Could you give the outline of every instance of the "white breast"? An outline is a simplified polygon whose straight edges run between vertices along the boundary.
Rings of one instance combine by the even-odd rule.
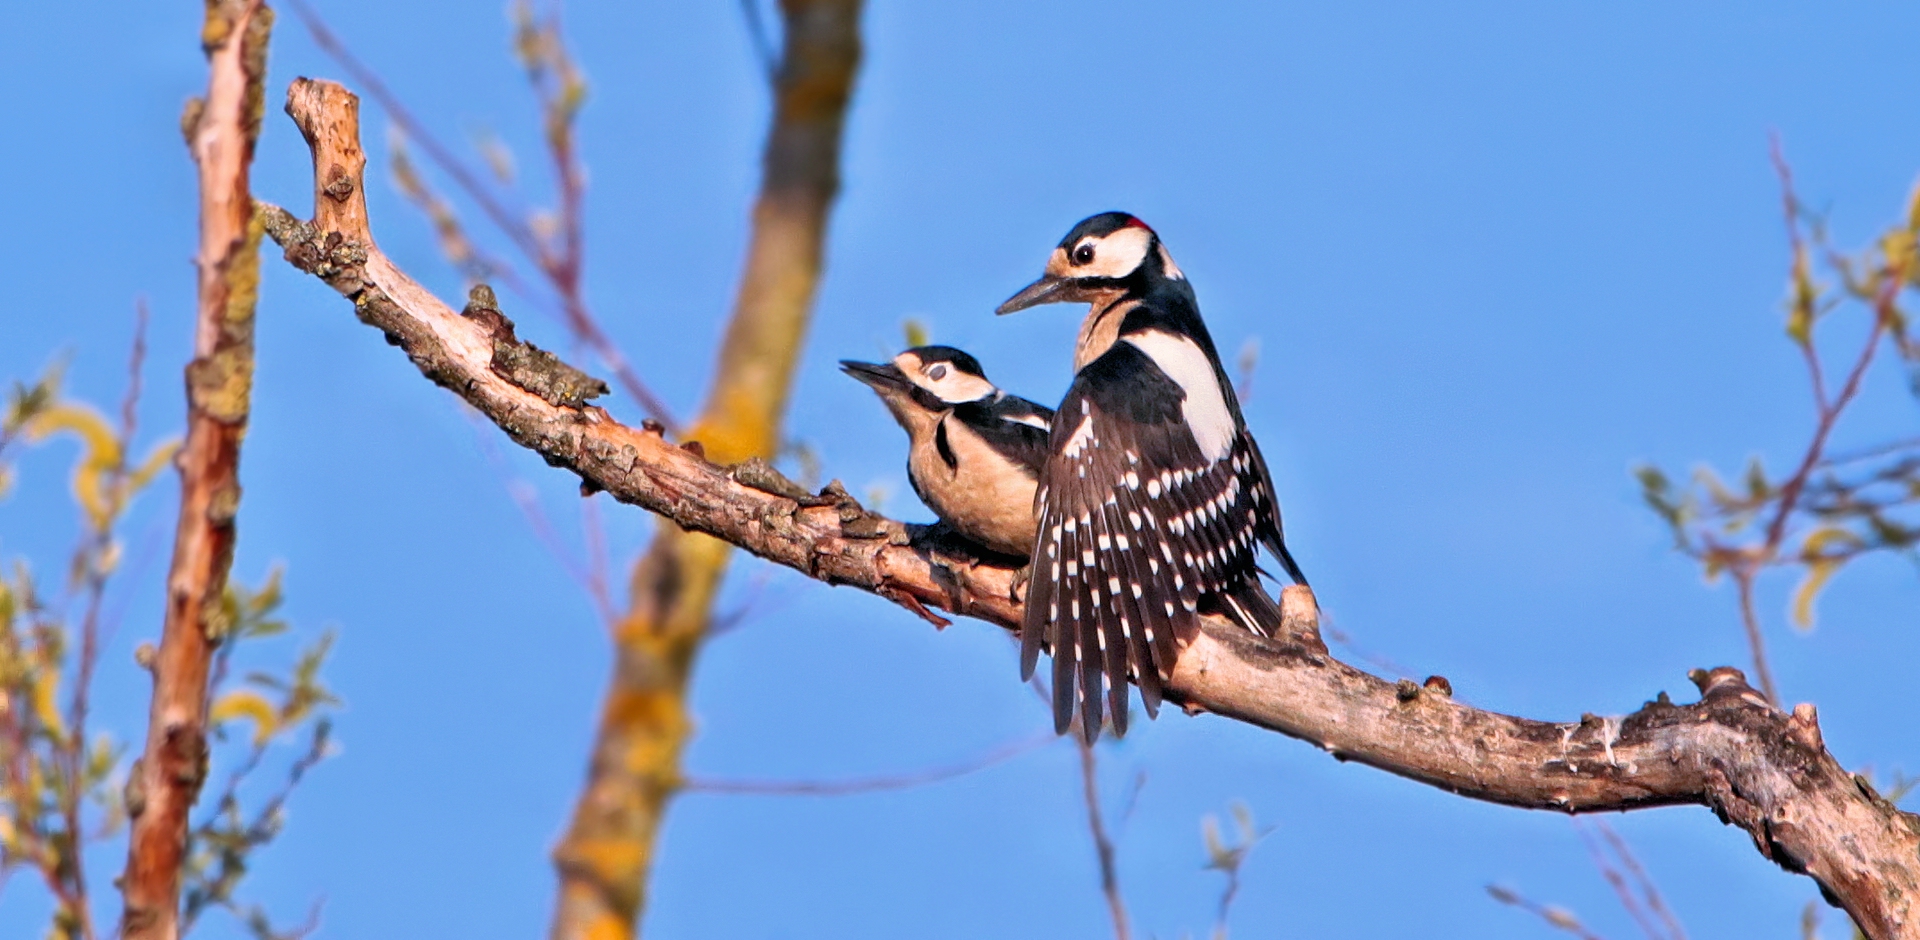
[[[1203,454],[1209,461],[1219,461],[1228,455],[1237,431],[1231,412],[1228,408],[1215,371],[1207,355],[1192,339],[1156,330],[1141,332],[1123,338],[1147,355],[1165,374],[1180,386],[1185,394],[1183,416]]]

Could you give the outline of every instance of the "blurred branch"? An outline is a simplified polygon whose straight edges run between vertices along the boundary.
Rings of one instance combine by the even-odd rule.
[[[1614,891],[1623,909],[1629,914],[1649,940],[1685,940],[1685,933],[1664,902],[1659,892],[1623,839],[1603,820],[1590,824],[1603,835],[1599,839],[1576,819],[1575,829],[1596,868]],[[1653,918],[1656,912],[1660,919],[1657,924]],[[1630,874],[1634,883],[1627,883]]]
[[[1616,894],[1621,906],[1649,940],[1686,940],[1685,932],[1664,901],[1659,890],[1626,843],[1607,822],[1600,820],[1584,825],[1576,818],[1574,827],[1596,868]],[[1597,940],[1570,910],[1556,906],[1539,904],[1507,888],[1488,886],[1487,891],[1496,901],[1526,910],[1555,928],[1589,940]]]
[[[138,471],[128,463],[128,454],[136,435],[138,405],[141,392],[149,313],[144,301],[136,303],[135,326],[128,366],[128,383],[122,402],[117,433],[120,446],[107,449],[112,455],[101,469],[107,495],[106,511],[92,516],[93,525],[71,566],[81,583],[85,600],[79,628],[80,648],[75,679],[70,696],[63,752],[65,782],[58,794],[70,857],[64,866],[71,895],[63,900],[81,938],[95,935],[85,866],[81,856],[85,836],[82,815],[92,745],[87,729],[93,680],[99,656],[102,609],[109,580],[119,564],[119,547],[114,526],[122,518],[136,486],[129,485]]]
[[[1230,910],[1239,893],[1242,869],[1253,848],[1274,830],[1272,826],[1261,828],[1255,826],[1251,812],[1243,803],[1235,802],[1231,808],[1236,830],[1234,841],[1228,842],[1222,834],[1217,820],[1210,814],[1202,819],[1203,839],[1210,858],[1206,869],[1220,871],[1226,881],[1217,907],[1212,940],[1227,940]]]
[[[31,444],[70,434],[80,446],[70,485],[80,512],[80,535],[67,563],[67,587],[58,608],[43,601],[25,560],[15,560],[11,574],[0,573],[0,882],[23,864],[37,871],[53,902],[51,936],[73,940],[97,936],[85,857],[88,844],[114,833],[121,821],[109,787],[121,753],[110,738],[89,729],[90,703],[100,652],[110,626],[104,605],[110,582],[125,570],[119,530],[136,496],[148,486],[174,451],[170,444],[159,445],[145,459],[132,460],[145,347],[146,309],[139,304],[128,364],[128,381],[116,423],[89,404],[63,397],[57,365],[30,387],[17,382],[0,417],[0,447],[20,438]],[[5,496],[12,466],[0,461],[0,498]]]
[[[1676,706],[1663,694],[1629,715],[1546,723],[1472,708],[1451,700],[1445,680],[1386,682],[1333,659],[1318,642],[1317,609],[1310,592],[1297,586],[1283,590],[1280,640],[1266,640],[1212,618],[1186,644],[1165,685],[1169,700],[1308,741],[1339,759],[1360,762],[1473,799],[1577,814],[1685,804],[1705,806],[1751,835],[1763,856],[1818,881],[1876,940],[1920,937],[1920,822],[1861,785],[1826,751],[1813,707],[1777,711],[1731,667],[1692,672],[1701,700]],[[316,218],[308,224],[275,207],[263,207],[271,234],[293,265],[322,278],[353,302],[355,313],[403,350],[426,377],[461,396],[517,443],[617,499],[820,580],[876,593],[918,613],[932,606],[1015,630],[1023,615],[1010,590],[1015,573],[916,528],[868,512],[835,483],[815,496],[753,458],[727,468],[707,461],[694,441],[676,447],[655,429],[626,427],[580,399],[557,393],[555,378],[579,374],[556,360],[543,366],[491,305],[470,304],[467,316],[452,311],[400,271],[374,246],[359,185],[365,167],[357,136],[357,100],[337,85],[301,80],[292,88],[288,108],[315,151]],[[666,763],[641,752],[637,766],[671,787]],[[683,723],[678,697],[651,703],[675,707],[665,718]],[[623,857],[629,871],[645,869],[643,854]],[[671,583],[677,572],[655,568],[642,573]],[[685,661],[655,660],[684,677]],[[595,767],[605,773],[613,756],[601,754]],[[640,666],[623,650],[621,666]]]
[[[784,0],[784,50],[773,84],[773,109],[741,283],[717,358],[705,406],[688,434],[714,459],[728,463],[777,455],[782,420],[822,268],[829,211],[838,191],[842,132],[860,56],[860,0]],[[730,559],[730,546],[664,522],[631,574],[629,608],[615,628],[616,665],[601,718],[588,777],[568,831],[553,853],[561,881],[551,936],[558,940],[633,936],[642,909],[656,838],[669,801],[680,786],[680,757],[691,730],[686,714],[686,688],[699,651],[714,625],[713,605]],[[523,59],[564,85],[565,57],[553,51],[558,30],[544,34],[522,27],[523,44],[546,43],[546,53],[523,52]],[[556,143],[555,160],[564,166],[569,153]]]
[[[247,422],[254,365],[253,338],[261,227],[249,189],[249,170],[264,111],[263,85],[272,12],[257,0],[214,0],[207,4],[203,39],[211,70],[207,98],[191,104],[182,122],[199,174],[201,217],[194,358],[187,367],[188,431],[179,460],[182,494],[160,646],[152,664],[154,687],[145,749],[128,782],[127,808],[132,821],[127,864],[121,883],[125,901],[120,932],[130,940],[174,940],[179,934],[180,892],[189,813],[205,776],[207,695],[210,658],[225,626],[216,620],[231,564],[240,491],[236,467]]]
[[[1006,762],[1054,743],[1059,737],[1049,733],[1007,743],[975,758],[949,765],[909,773],[834,781],[758,781],[692,777],[684,780],[680,787],[681,792],[740,795],[839,796],[908,789],[946,781],[971,774]]]
[[[1603,940],[1599,936],[1590,932],[1571,911],[1560,907],[1540,904],[1510,889],[1491,885],[1486,888],[1489,895],[1497,902],[1518,908],[1534,915],[1553,928],[1585,940]]]
[[[778,81],[780,60],[774,48],[761,9],[760,0],[739,0],[740,6],[754,56],[764,71],[767,81],[771,84]]]

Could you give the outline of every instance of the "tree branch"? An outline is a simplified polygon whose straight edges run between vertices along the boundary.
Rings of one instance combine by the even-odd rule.
[[[190,103],[182,124],[198,171],[201,208],[195,355],[187,367],[188,431],[178,461],[182,491],[161,641],[152,665],[154,684],[145,752],[131,771],[125,800],[131,820],[128,862],[121,882],[124,898],[121,933],[131,940],[175,940],[178,936],[181,875],[190,810],[205,777],[207,688],[210,660],[225,625],[218,622],[235,541],[235,517],[240,497],[236,465],[249,413],[261,231],[249,188],[249,171],[264,112],[264,78],[272,12],[258,0],[209,0],[202,35],[211,70],[207,98]]]
[[[1480,710],[1452,701],[1443,680],[1386,682],[1333,659],[1318,641],[1315,604],[1304,587],[1283,591],[1284,639],[1270,642],[1210,619],[1183,649],[1166,689],[1170,700],[1308,741],[1341,760],[1356,761],[1467,797],[1513,806],[1581,813],[1688,804],[1704,806],[1748,833],[1761,853],[1787,870],[1808,874],[1875,940],[1920,939],[1920,819],[1898,811],[1825,751],[1813,706],[1801,704],[1790,715],[1775,709],[1732,667],[1692,673],[1701,701],[1676,706],[1663,695],[1629,715],[1547,723]],[[1017,630],[1022,611],[1008,591],[1014,571],[975,558],[927,530],[868,513],[837,484],[811,495],[756,460],[721,467],[649,430],[620,426],[598,408],[529,391],[542,385],[503,365],[501,350],[515,343],[504,317],[486,309],[457,314],[404,275],[374,247],[361,195],[355,99],[339,86],[302,80],[294,85],[287,108],[313,145],[319,196],[313,225],[267,206],[268,230],[294,265],[321,277],[354,302],[356,313],[403,349],[425,376],[461,396],[515,441],[581,477],[583,484],[828,583],[853,586],[913,608],[936,607]]]

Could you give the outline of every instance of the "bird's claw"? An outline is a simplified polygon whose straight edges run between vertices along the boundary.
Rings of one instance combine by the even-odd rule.
[[[1008,586],[1008,599],[1017,604],[1024,604],[1025,590],[1031,577],[1032,565],[1026,565],[1016,570],[1011,576]]]

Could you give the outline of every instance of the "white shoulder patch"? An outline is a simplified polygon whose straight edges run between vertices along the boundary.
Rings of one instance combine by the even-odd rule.
[[[1037,414],[1025,414],[1020,416],[1011,418],[1010,420],[1046,431],[1051,430],[1051,423]]]
[[[1125,336],[1124,340],[1142,351],[1170,378],[1180,386],[1185,394],[1183,416],[1203,454],[1210,461],[1219,461],[1229,454],[1237,429],[1219,385],[1214,368],[1203,350],[1191,339],[1156,330]]]
[[[1069,438],[1062,449],[1062,453],[1069,458],[1077,458],[1088,444],[1093,443],[1093,425],[1092,420],[1089,416],[1084,418],[1078,427]]]
[[[1158,251],[1164,272],[1167,277],[1177,280],[1184,280],[1184,275],[1163,244],[1158,246]]]

